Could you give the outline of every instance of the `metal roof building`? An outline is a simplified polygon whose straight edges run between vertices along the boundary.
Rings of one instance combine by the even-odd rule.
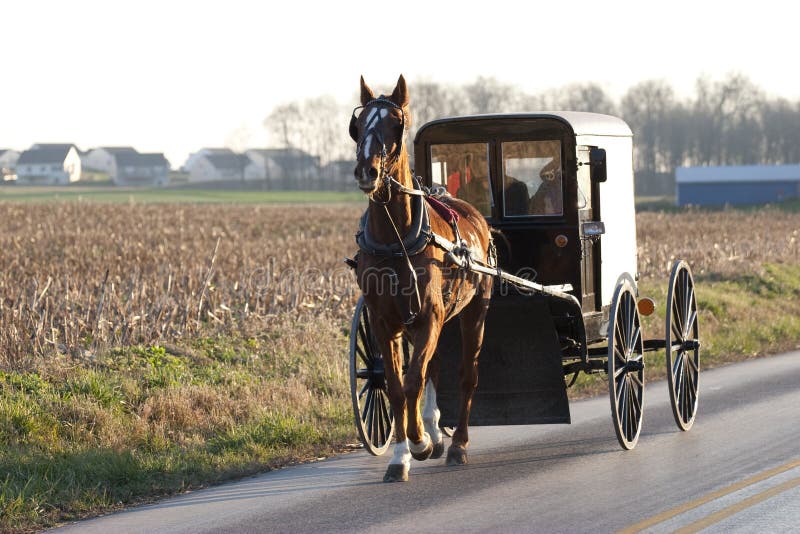
[[[781,201],[793,198],[800,198],[800,165],[748,165],[750,166],[680,167],[675,169],[676,189],[676,197],[678,205],[734,205],[761,204]]]

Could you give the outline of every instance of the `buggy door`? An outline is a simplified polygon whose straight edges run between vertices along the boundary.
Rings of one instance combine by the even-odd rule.
[[[579,164],[577,172],[578,192],[578,218],[581,241],[581,270],[582,308],[584,312],[600,311],[598,304],[602,301],[599,294],[600,284],[600,242],[599,235],[590,236],[584,233],[585,223],[600,221],[597,184],[592,182],[589,162],[591,146],[578,146],[578,159]]]

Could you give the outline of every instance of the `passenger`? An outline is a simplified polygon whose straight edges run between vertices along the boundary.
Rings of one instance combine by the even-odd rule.
[[[506,175],[504,186],[504,212],[505,216],[521,216],[528,215],[529,204],[530,200],[528,189],[525,183],[509,175]]]
[[[491,216],[491,194],[489,190],[489,181],[487,177],[475,177],[467,183],[463,184],[458,190],[456,197],[472,204],[483,216]]]
[[[560,215],[563,211],[562,188],[562,178],[560,166],[558,160],[554,159],[543,167],[540,173],[541,184],[531,199],[529,208],[531,214],[538,215]]]

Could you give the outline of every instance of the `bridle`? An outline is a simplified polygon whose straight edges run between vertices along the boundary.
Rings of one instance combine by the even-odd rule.
[[[358,159],[368,141],[374,138],[381,148],[379,176],[387,192],[385,200],[377,200],[376,195],[378,188],[369,195],[370,200],[378,204],[385,205],[391,201],[391,192],[393,188],[406,193],[413,190],[406,188],[390,175],[391,170],[397,163],[402,153],[406,126],[406,113],[402,107],[383,95],[380,96],[360,106],[354,107],[349,126],[349,134],[356,143],[356,158]],[[396,109],[401,112],[401,133],[397,148],[391,158],[387,151],[383,133],[379,127],[384,116],[380,113],[381,109],[387,107]],[[359,109],[362,114],[372,107],[376,112],[368,117],[363,134],[359,139],[357,124]],[[402,191],[398,186],[406,190]]]
[[[387,207],[391,200],[393,189],[401,193],[424,196],[424,191],[405,187],[390,174],[392,168],[396,166],[403,151],[403,139],[405,135],[406,121],[406,113],[402,107],[383,95],[353,109],[349,126],[350,135],[356,143],[356,156],[357,160],[363,153],[368,141],[373,138],[378,142],[381,148],[380,156],[380,167],[378,176],[381,180],[386,191],[386,200],[380,200],[375,197],[379,187],[369,194],[370,201],[382,206],[388,220],[394,232],[413,283],[414,289],[413,299],[409,295],[409,312],[404,321],[407,326],[413,323],[421,310],[422,305],[417,274],[412,264],[401,235]],[[401,112],[401,132],[395,153],[390,156],[387,152],[385,140],[380,126],[384,116],[379,110],[387,107],[396,109]],[[368,116],[363,134],[359,139],[357,124],[359,110],[363,113],[371,107],[376,111]]]

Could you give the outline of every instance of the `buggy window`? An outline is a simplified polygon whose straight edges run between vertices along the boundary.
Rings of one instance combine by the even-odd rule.
[[[452,196],[465,200],[477,208],[479,212],[485,216],[491,216],[494,203],[489,172],[489,147],[487,143],[464,143],[460,144],[436,144],[431,146],[431,175],[433,184],[443,185]]]
[[[561,143],[557,140],[538,141],[502,142],[503,174],[503,217],[540,216],[559,216],[563,214],[563,193],[561,159]]]

